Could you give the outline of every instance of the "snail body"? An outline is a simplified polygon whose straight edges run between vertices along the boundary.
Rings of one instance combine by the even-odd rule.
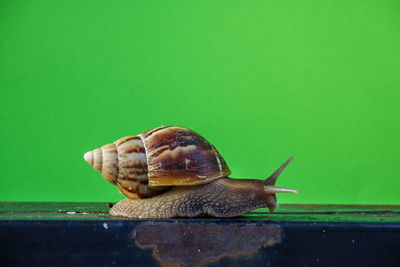
[[[127,197],[112,207],[110,214],[116,216],[135,218],[165,218],[206,216],[221,217],[235,217],[257,208],[268,207],[272,213],[277,205],[275,192],[290,192],[297,193],[297,191],[274,186],[276,179],[292,158],[287,161],[266,180],[233,179],[228,177],[231,173],[225,161],[212,144],[194,131],[180,127],[168,126],[156,128],[135,136],[128,136],[89,152],[84,155],[85,160],[104,176],[106,180],[118,187],[119,191]]]

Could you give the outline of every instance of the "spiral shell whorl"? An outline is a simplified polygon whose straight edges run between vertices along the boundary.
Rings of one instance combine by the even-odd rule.
[[[84,158],[95,170],[102,174],[102,175],[109,183],[116,184],[118,177],[118,163],[117,150],[115,144],[108,144],[89,152],[85,153]]]
[[[165,126],[150,130],[138,135],[142,138],[146,151],[149,185],[152,188],[162,186],[179,186],[203,184],[230,175],[231,173],[225,161],[212,144],[199,134],[189,129],[175,126]]]
[[[113,184],[116,184],[118,177],[118,160],[117,149],[115,145],[116,144],[106,144],[99,149],[102,151],[102,168],[100,172],[104,178],[108,181]]]
[[[149,197],[160,193],[167,188],[163,187],[158,190],[153,190],[148,188],[147,163],[144,146],[142,140],[137,136],[128,136],[119,139],[113,143],[105,145],[92,151],[87,152],[84,156],[85,160],[109,182],[116,185],[121,193],[129,198],[133,199]]]

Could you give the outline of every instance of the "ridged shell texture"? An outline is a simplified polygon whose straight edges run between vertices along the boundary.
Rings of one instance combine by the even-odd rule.
[[[229,175],[230,171],[224,160],[213,146],[206,140],[194,131],[180,127],[169,126],[153,129],[136,136],[130,136],[119,139],[113,143],[105,145],[100,148],[87,152],[84,156],[85,160],[109,182],[116,185],[121,193],[132,199],[150,197],[162,193],[170,186],[183,186],[201,184]]]

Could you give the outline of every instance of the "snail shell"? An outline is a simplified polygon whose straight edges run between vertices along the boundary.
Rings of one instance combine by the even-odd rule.
[[[88,152],[84,156],[85,160],[109,182],[116,185],[121,193],[132,199],[151,197],[167,190],[171,186],[189,186],[203,184],[232,174],[225,161],[212,144],[195,132],[187,128],[172,126],[166,126],[153,129],[135,136],[129,136],[121,138],[112,143]]]

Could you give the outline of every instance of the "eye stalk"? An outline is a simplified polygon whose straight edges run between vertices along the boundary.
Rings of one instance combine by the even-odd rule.
[[[298,194],[298,190],[296,190],[284,188],[272,186],[264,186],[264,190],[267,194],[284,193],[293,193]]]
[[[277,179],[282,172],[292,160],[294,160],[293,156],[292,158],[291,156],[288,160],[269,177],[266,179],[265,183],[264,190],[267,194],[284,193],[293,193],[298,194],[298,190],[284,188],[276,187],[273,185],[275,184]]]

